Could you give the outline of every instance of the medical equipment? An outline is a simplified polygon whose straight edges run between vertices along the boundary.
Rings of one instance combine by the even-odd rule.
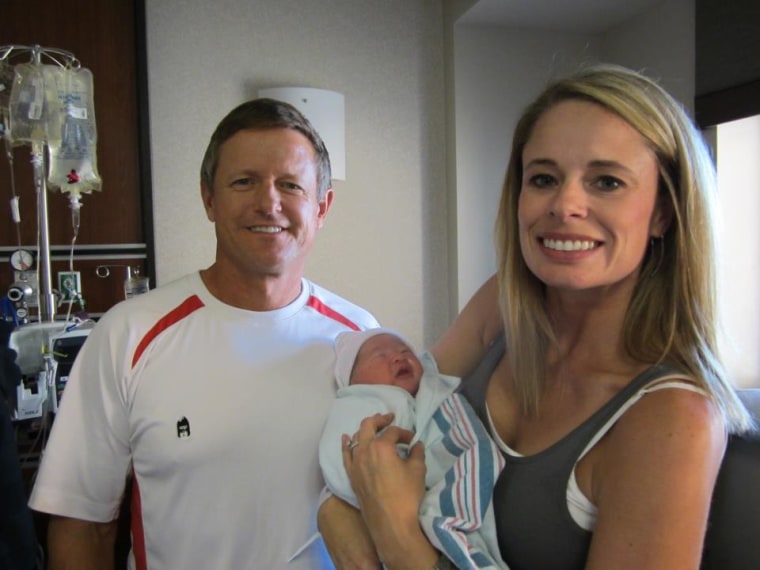
[[[0,47],[0,129],[11,168],[11,214],[17,226],[17,247],[10,259],[16,278],[4,299],[3,318],[12,318],[16,327],[11,334],[10,345],[18,354],[17,362],[22,372],[22,383],[18,387],[18,401],[15,419],[21,420],[42,416],[46,410],[57,411],[60,384],[56,379],[57,364],[54,344],[63,335],[79,330],[75,344],[85,337],[90,328],[82,327],[82,320],[71,315],[74,300],[84,307],[77,273],[73,267],[73,253],[80,226],[81,195],[101,189],[101,178],[97,171],[96,148],[97,139],[94,106],[92,74],[69,51],[39,46],[8,45]],[[73,230],[65,296],[53,289],[48,221],[47,187],[68,194]],[[13,147],[29,145],[37,203],[37,231],[38,239],[36,256],[20,244],[18,195],[13,177]],[[65,321],[56,320],[57,298],[69,301]],[[29,313],[32,298],[37,306],[36,320]],[[12,315],[6,316],[5,309],[10,304]],[[33,271],[35,279],[28,278]]]
[[[101,189],[101,180],[97,171],[96,148],[97,139],[94,106],[92,74],[68,51],[34,46],[11,45],[0,47],[0,94],[0,117],[6,148],[30,144],[37,201],[39,249],[39,321],[54,321],[56,308],[50,269],[50,247],[48,231],[47,187],[55,188],[69,195],[74,235],[71,248],[78,235],[81,203],[81,194]],[[12,208],[14,221],[18,223],[18,195],[13,187]],[[12,65],[10,61],[26,55],[30,60]],[[12,161],[12,154],[9,150],[8,155]],[[10,93],[5,93],[10,84]]]
[[[125,300],[135,296],[149,292],[149,277],[140,275],[140,267],[127,265],[100,265],[96,267],[96,275],[101,278],[105,278],[109,277],[111,268],[124,267],[126,272],[126,277],[124,281],[124,290]]]

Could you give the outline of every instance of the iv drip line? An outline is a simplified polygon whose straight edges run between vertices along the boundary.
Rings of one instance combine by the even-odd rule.
[[[19,204],[19,197],[16,191],[14,167],[13,155],[7,137],[5,141],[6,148],[6,152],[9,165],[11,196],[10,205],[12,218],[15,225],[16,240],[18,248],[21,248],[21,243],[20,224],[21,220]]]
[[[70,206],[72,212],[72,220],[73,236],[71,242],[69,254],[69,271],[74,273],[74,256],[75,244],[78,237],[80,224],[80,215],[81,203],[79,194],[73,193],[69,194]],[[85,306],[81,291],[77,290],[74,298],[69,300],[65,321],[66,327],[70,323],[72,309],[74,302],[78,303],[82,311],[84,311]],[[63,298],[63,291],[61,295]]]

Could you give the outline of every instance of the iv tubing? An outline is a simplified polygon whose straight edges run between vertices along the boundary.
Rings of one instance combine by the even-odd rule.
[[[80,214],[81,206],[80,195],[77,193],[71,193],[69,196],[70,207],[72,211],[72,222],[73,234],[69,254],[69,270],[73,272],[74,268],[73,264],[74,258],[74,248],[78,236],[80,224]],[[65,323],[67,330],[70,323],[73,304],[76,302],[80,305],[80,309],[84,312],[84,301],[80,290],[76,290],[74,298],[68,300],[68,306],[65,319]],[[63,299],[64,292],[60,290],[61,299]]]
[[[6,152],[9,165],[11,192],[12,197],[10,202],[12,218],[15,225],[16,238],[18,247],[21,248],[20,223],[21,219],[19,205],[19,198],[16,191],[13,154],[7,139],[6,137]]]

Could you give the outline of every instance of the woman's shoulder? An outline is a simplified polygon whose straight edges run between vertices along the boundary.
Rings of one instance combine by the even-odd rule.
[[[722,417],[718,408],[708,394],[690,379],[686,377],[671,377],[658,380],[642,388],[640,398],[627,414],[620,421],[629,420],[643,427],[650,424],[654,426],[682,423],[695,423],[702,426],[705,422],[721,425]]]
[[[608,449],[614,461],[620,461],[622,457],[637,457],[638,461],[660,461],[671,463],[678,456],[684,467],[692,461],[702,462],[714,452],[719,459],[725,446],[727,436],[725,422],[722,414],[713,400],[686,378],[658,382],[643,389],[641,398],[625,412],[608,435]]]
[[[624,434],[629,433],[633,436],[642,436],[650,432],[650,437],[667,436],[670,429],[691,427],[695,430],[714,427],[720,430],[725,428],[722,414],[718,406],[705,389],[690,375],[668,366],[661,365],[652,367],[638,376],[632,383],[637,385],[635,393],[630,399],[630,407],[618,420],[615,431]]]
[[[726,445],[726,429],[720,412],[708,395],[687,389],[662,389],[645,394],[623,415],[595,450],[590,472],[578,482],[587,482],[584,490],[598,510],[598,521],[594,534],[592,553],[596,567],[608,567],[611,560],[619,561],[628,554],[639,558],[642,551],[653,553],[662,560],[680,559],[700,548],[712,492]],[[661,540],[666,534],[669,538],[665,543]]]

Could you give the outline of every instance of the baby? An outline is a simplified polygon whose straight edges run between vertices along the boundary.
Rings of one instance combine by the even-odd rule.
[[[410,446],[421,440],[425,446],[426,494],[420,508],[420,523],[428,538],[460,568],[507,568],[500,557],[495,535],[491,498],[493,488],[504,464],[502,456],[467,401],[455,391],[460,382],[459,378],[441,374],[431,354],[427,351],[418,356],[405,339],[393,329],[379,328],[356,332],[338,334],[335,346],[336,356],[335,377],[338,388],[337,397],[330,410],[319,448],[320,463],[328,490],[358,508],[358,503],[343,465],[341,434],[355,434],[363,418],[379,413],[394,413],[394,425],[416,432]],[[400,446],[399,452],[403,457],[407,446]]]
[[[383,385],[396,386],[407,391],[414,397],[417,393],[423,373],[422,363],[406,341],[397,334],[386,329],[374,329],[363,333],[340,335],[336,342],[337,363],[336,378],[339,385]],[[353,353],[357,347],[359,352]]]

